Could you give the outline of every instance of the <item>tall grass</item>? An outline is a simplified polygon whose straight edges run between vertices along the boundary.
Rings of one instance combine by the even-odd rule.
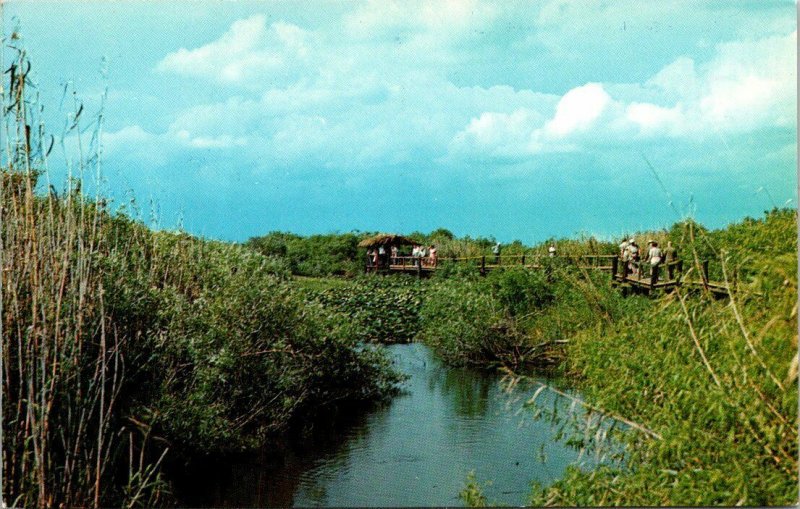
[[[555,269],[548,285],[553,296],[527,319],[513,318],[524,335],[509,347],[516,350],[554,336],[564,339],[562,366],[580,386],[587,409],[627,424],[630,431],[616,436],[627,445],[625,466],[606,465],[590,471],[573,467],[554,485],[535,488],[528,502],[536,506],[787,505],[797,504],[798,456],[797,222],[795,210],[772,210],[759,220],[750,218],[713,232],[691,221],[679,222],[663,236],[678,246],[692,270],[699,270],[699,259],[712,259],[712,276],[732,288],[724,299],[701,290],[689,294],[685,289],[648,298],[637,296],[622,299],[603,276],[569,269]],[[464,323],[494,322],[514,315],[488,281],[464,282],[460,298],[435,306],[455,308],[474,298],[495,304],[484,309],[463,310]],[[468,352],[475,352],[474,362],[493,362],[503,354],[481,351],[497,342],[484,335],[457,333],[437,325],[434,329],[435,346],[446,350],[445,356],[458,362]],[[484,503],[473,478],[466,486],[471,500],[480,505]],[[578,430],[575,443],[585,448],[592,429]],[[535,290],[534,280],[522,286]]]
[[[306,300],[288,284],[289,269],[282,263],[240,246],[194,238],[182,233],[155,232],[129,217],[111,212],[102,197],[89,198],[81,191],[80,180],[69,180],[66,192],[37,192],[40,178],[47,176],[49,141],[37,124],[35,101],[27,94],[30,67],[22,50],[17,51],[3,99],[5,152],[0,160],[0,362],[2,406],[2,497],[9,505],[46,507],[155,506],[173,503],[167,465],[200,454],[213,454],[254,447],[301,416],[354,401],[372,400],[390,395],[398,379],[381,351],[360,346],[347,319]],[[75,174],[99,173],[99,121],[88,146],[89,156],[79,153],[73,168]],[[77,102],[64,134],[82,148],[82,105]]]
[[[721,230],[696,235],[697,250],[711,246],[720,254],[720,264],[728,275],[735,260],[743,265],[739,291],[722,300],[675,293],[654,302],[648,312],[610,324],[598,334],[579,333],[567,351],[571,369],[585,377],[584,392],[600,405],[648,425],[664,438],[657,440],[636,440],[629,471],[603,470],[590,474],[573,470],[558,484],[535,494],[531,501],[536,504],[568,505],[788,505],[797,504],[797,268],[796,217],[794,211],[775,210],[760,220],[749,219]]]

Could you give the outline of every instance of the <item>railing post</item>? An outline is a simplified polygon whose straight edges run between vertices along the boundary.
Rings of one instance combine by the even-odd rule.
[[[612,275],[612,280],[615,279],[618,271],[618,266],[619,260],[615,255],[615,257],[611,259],[612,267],[611,265]]]
[[[623,259],[621,275],[623,280],[627,279],[627,277],[629,269],[629,263],[628,263],[624,260]]]
[[[709,260],[703,260],[702,263],[702,272],[703,282],[705,286],[707,286],[709,281]]]
[[[521,258],[521,263],[524,268],[525,265],[525,254],[523,254]]]
[[[486,258],[485,255],[481,257],[481,262],[480,273],[483,277],[484,276],[486,275],[485,260]]]

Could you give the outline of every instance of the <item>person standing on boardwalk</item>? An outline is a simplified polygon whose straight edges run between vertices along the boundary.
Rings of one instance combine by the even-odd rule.
[[[493,248],[492,251],[495,257],[495,264],[499,265],[500,261],[501,244],[498,241]]]
[[[373,261],[374,257],[374,249],[369,249],[367,252],[367,266],[368,268],[372,266]]]
[[[622,271],[622,275],[623,279],[627,277],[627,275],[630,271],[629,263],[630,261],[630,252],[629,248],[630,244],[627,236],[619,245],[620,250],[620,254],[621,264],[623,268]]]
[[[638,264],[640,256],[639,253],[639,248],[634,239],[633,238],[629,240],[628,251],[628,261],[631,274],[637,276],[639,275],[639,271]]]
[[[671,241],[668,241],[665,250],[664,248],[665,262],[667,266],[668,276],[669,279],[672,280],[674,275],[674,267],[673,263],[678,260],[678,253],[676,248],[674,248]]]
[[[398,254],[398,250],[397,246],[393,245],[391,247],[391,264],[396,264],[397,262]]]
[[[554,245],[550,245],[548,249],[548,253],[549,257],[555,257],[556,253],[556,248]]]
[[[381,245],[378,250],[378,254],[379,262],[380,265],[385,265],[386,259],[386,251],[383,245]]]
[[[659,267],[662,261],[662,252],[658,245],[656,241],[651,240],[649,243],[650,247],[648,253],[647,258],[651,268],[651,282],[657,282],[657,278]]]
[[[437,263],[437,251],[435,245],[431,245],[430,248],[429,254],[430,260],[430,264],[432,267],[436,267]]]

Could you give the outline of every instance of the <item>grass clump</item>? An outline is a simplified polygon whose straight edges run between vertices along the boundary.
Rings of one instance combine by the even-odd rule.
[[[545,269],[536,271],[514,268],[491,272],[484,278],[468,268],[444,271],[433,279],[420,314],[422,326],[418,337],[436,351],[446,362],[456,365],[495,365],[518,366],[523,364],[552,365],[562,358],[564,345],[575,332],[615,318],[630,309],[642,305],[642,298],[625,299],[611,288],[609,277],[603,274],[582,272],[577,268],[560,260],[547,260]]]
[[[167,464],[179,465],[186,458],[246,449],[260,444],[271,434],[287,428],[294,419],[344,405],[388,397],[400,379],[382,351],[362,346],[353,332],[353,326],[343,315],[311,303],[290,282],[291,266],[281,258],[266,256],[246,247],[195,238],[183,233],[155,232],[134,219],[109,210],[105,199],[89,199],[73,179],[62,193],[38,188],[39,169],[47,167],[48,140],[36,115],[39,110],[25,92],[30,66],[20,49],[7,74],[10,86],[2,88],[7,123],[5,151],[0,156],[0,389],[2,409],[2,500],[11,506],[40,507],[162,506],[174,503]],[[75,174],[99,172],[100,153],[93,136],[94,156],[78,155]],[[82,105],[77,104],[64,135],[79,138],[87,128],[81,124]]]
[[[399,379],[382,352],[360,346],[349,321],[317,304],[307,305],[306,296],[290,284],[287,266],[240,246],[198,239],[181,233],[153,232],[124,216],[115,216],[75,192],[63,197],[34,195],[32,178],[22,194],[4,186],[2,236],[4,273],[2,295],[4,390],[3,429],[5,496],[17,505],[80,505],[161,504],[168,500],[169,480],[158,467],[182,457],[246,449],[260,444],[272,433],[285,429],[291,420],[331,406],[386,397]],[[4,182],[19,179],[15,174],[3,172]]]
[[[602,408],[643,425],[657,433],[660,438],[647,438],[633,432],[625,436],[629,446],[627,466],[623,469],[606,467],[590,472],[572,469],[555,485],[533,492],[531,505],[787,505],[797,503],[797,332],[796,225],[794,212],[776,210],[759,220],[749,220],[695,239],[723,256],[719,262],[721,277],[731,273],[734,263],[748,261],[740,272],[739,290],[726,299],[686,295],[682,290],[649,302],[648,308],[601,325],[601,329],[576,332],[567,348],[568,369],[581,378],[585,398]]]

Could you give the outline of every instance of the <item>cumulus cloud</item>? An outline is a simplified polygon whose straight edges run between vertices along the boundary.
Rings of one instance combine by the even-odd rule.
[[[156,71],[233,87],[234,95],[220,101],[196,104],[177,113],[161,134],[150,134],[135,125],[123,134],[150,142],[155,136],[188,150],[235,151],[263,164],[346,168],[414,161],[456,161],[463,157],[519,160],[547,152],[573,151],[654,140],[745,133],[771,126],[795,126],[795,33],[720,43],[706,59],[685,55],[674,58],[644,82],[625,83],[595,80],[569,87],[560,95],[501,84],[455,84],[459,74],[476,62],[463,48],[481,44],[485,33],[499,33],[510,27],[522,27],[508,47],[528,58],[537,43],[555,52],[569,38],[596,31],[599,22],[584,15],[587,7],[555,0],[546,2],[537,10],[524,7],[504,9],[481,0],[405,3],[393,0],[365,2],[327,28],[307,29],[285,21],[269,23],[263,14],[235,21],[221,37],[195,48],[182,48],[165,56],[156,66]],[[599,1],[592,7],[602,21],[618,17],[626,9]],[[673,8],[649,6],[646,12],[655,19],[668,18]],[[658,31],[658,24],[643,28],[643,16],[631,18],[632,29]]]
[[[218,39],[195,49],[182,48],[165,56],[155,67],[159,71],[207,79],[222,84],[261,88],[264,81],[276,81],[292,73],[307,55],[309,34],[297,26],[292,24],[281,22],[274,23],[268,27],[264,15],[255,15],[251,17],[234,22],[229,30]]]
[[[796,31],[786,35],[718,44],[714,57],[700,64],[687,57],[680,57],[662,69],[642,85],[622,84],[628,95],[639,93],[650,100],[615,99],[602,83],[590,83],[570,89],[561,97],[548,121],[532,115],[506,115],[487,111],[475,116],[453,139],[450,149],[473,155],[480,149],[486,154],[515,154],[519,157],[529,157],[542,152],[579,150],[588,146],[635,143],[643,139],[666,138],[688,138],[701,139],[707,135],[739,134],[772,127],[796,128],[796,49]],[[482,130],[493,132],[493,136],[481,135]]]
[[[558,103],[554,117],[544,127],[546,132],[556,137],[564,137],[576,132],[585,131],[593,126],[610,104],[612,100],[601,84],[595,83],[590,83],[583,86],[577,87],[567,92]]]

